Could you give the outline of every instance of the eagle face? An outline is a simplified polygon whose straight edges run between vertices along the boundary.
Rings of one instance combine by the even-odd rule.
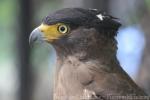
[[[76,49],[79,51],[86,48],[91,48],[90,44],[91,45],[96,44],[95,42],[97,41],[94,41],[102,38],[99,38],[105,36],[114,37],[116,33],[116,32],[121,24],[115,20],[117,18],[115,18],[102,12],[94,9],[73,8],[64,8],[64,9],[56,11],[55,13],[50,14],[44,18],[40,26],[33,30],[33,31],[30,36],[29,42],[32,43],[38,40],[43,41],[43,40],[47,42],[52,44],[57,49],[67,48],[68,50],[71,49],[71,51],[76,51]]]

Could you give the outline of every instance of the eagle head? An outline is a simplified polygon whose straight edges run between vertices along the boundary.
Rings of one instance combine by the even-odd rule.
[[[42,22],[41,25],[34,29],[30,36],[29,42],[32,43],[38,40],[43,41],[45,41],[52,44],[55,47],[56,51],[66,52],[69,54],[77,52],[85,51],[89,51],[89,52],[95,48],[104,48],[105,47],[114,41],[114,37],[117,33],[117,31],[120,25],[121,25],[117,20],[116,22],[117,19],[98,10],[93,9],[73,8],[65,8],[61,10],[59,10],[45,17]]]

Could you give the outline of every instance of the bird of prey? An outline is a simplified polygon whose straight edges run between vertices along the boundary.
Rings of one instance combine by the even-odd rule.
[[[52,44],[56,51],[57,55],[57,62],[55,79],[54,84],[55,84],[54,89],[54,100],[128,100],[127,97],[130,97],[130,100],[135,100],[131,97],[143,96],[148,95],[138,87],[122,68],[119,63],[116,57],[117,47],[117,43],[115,39],[118,29],[121,25],[117,20],[117,18],[111,16],[98,10],[94,9],[72,8],[64,8],[46,16],[38,27],[32,31],[31,36],[30,34],[29,42],[32,43],[36,41],[45,41],[48,43]],[[140,99],[143,100],[145,99]]]

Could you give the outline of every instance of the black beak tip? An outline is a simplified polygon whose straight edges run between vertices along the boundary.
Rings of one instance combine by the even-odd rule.
[[[43,35],[41,31],[40,32],[39,28],[37,28],[33,30],[29,37],[29,46],[30,44],[31,48],[36,41],[41,41],[42,39],[42,35]]]
[[[29,37],[29,45],[33,45],[34,43],[37,39],[37,37],[35,37],[31,32],[31,35]]]

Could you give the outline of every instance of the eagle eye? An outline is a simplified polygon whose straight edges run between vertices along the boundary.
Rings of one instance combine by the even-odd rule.
[[[58,27],[58,31],[61,33],[66,34],[64,33],[68,33],[69,29],[69,27],[68,26],[63,24],[64,25],[59,25]]]

